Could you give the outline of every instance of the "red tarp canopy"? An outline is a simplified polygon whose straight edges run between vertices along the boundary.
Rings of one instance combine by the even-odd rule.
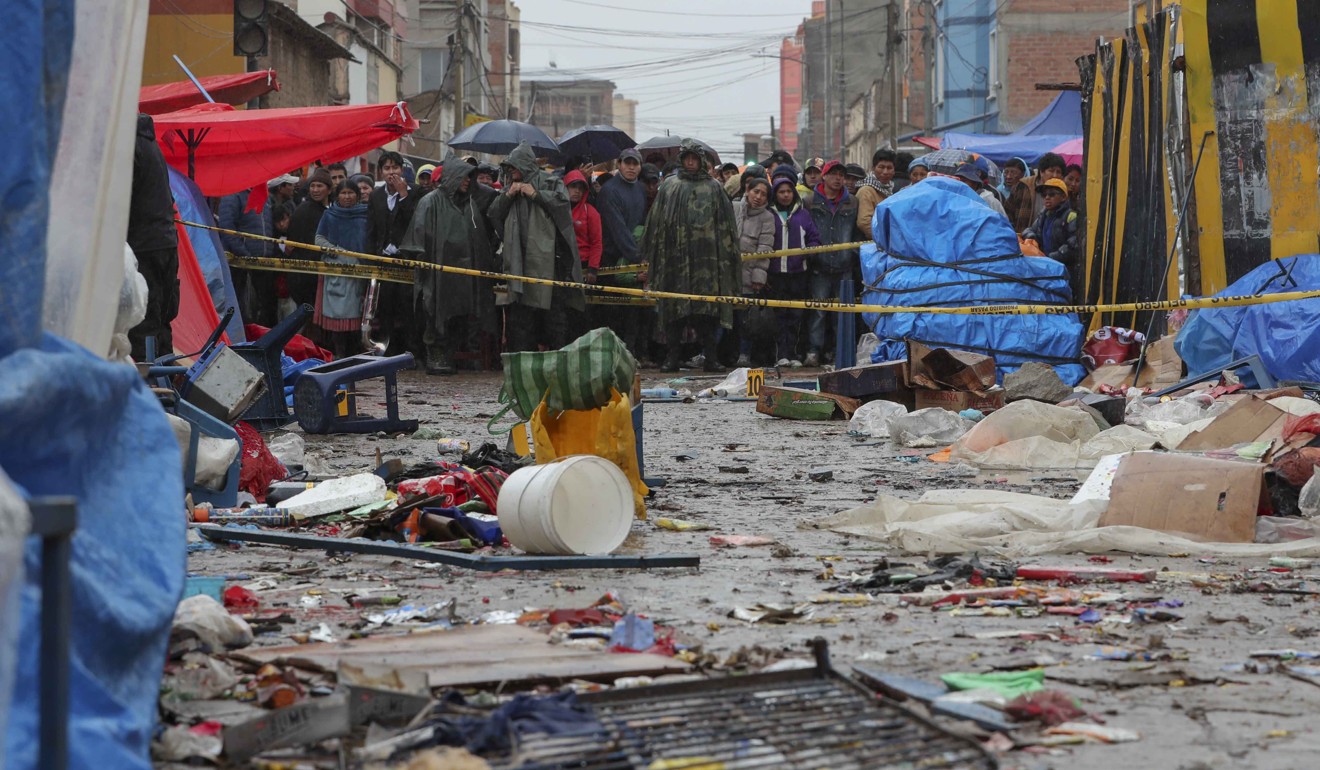
[[[264,94],[280,90],[274,69],[256,72],[200,77],[199,82],[216,102],[234,105],[243,104]],[[157,115],[207,103],[205,98],[192,82],[184,81],[141,87],[139,99],[139,111],[151,115]]]
[[[941,138],[937,137],[929,137],[919,136],[912,139],[916,142],[933,150],[940,149]]]
[[[205,104],[153,117],[156,136],[168,164],[192,178],[205,196],[221,196],[249,189],[253,191],[248,203],[250,210],[264,204],[267,180],[317,161],[336,162],[380,147],[416,130],[419,125],[402,101],[396,104],[358,105],[237,111],[227,105]]]

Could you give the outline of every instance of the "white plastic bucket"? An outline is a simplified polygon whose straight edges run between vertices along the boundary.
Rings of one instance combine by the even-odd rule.
[[[593,455],[574,455],[547,464],[525,467],[510,475],[502,485],[497,505],[500,526],[511,544],[527,553],[552,555],[603,554],[612,552],[622,544],[630,531],[633,515],[633,494],[628,479],[614,463]]]

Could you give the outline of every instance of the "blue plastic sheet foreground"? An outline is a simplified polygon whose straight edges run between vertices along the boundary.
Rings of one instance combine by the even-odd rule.
[[[1320,299],[1258,305],[1195,310],[1176,338],[1175,349],[1187,364],[1189,376],[1216,371],[1235,360],[1259,354],[1267,370],[1276,380],[1320,381]],[[1271,261],[1257,267],[1214,296],[1257,295],[1320,289],[1320,254],[1308,254]],[[1251,376],[1243,370],[1244,380]]]
[[[1004,304],[1069,304],[1071,300],[1067,266],[1050,258],[1022,256],[1016,235],[1005,218],[989,208],[972,190],[959,180],[932,176],[891,196],[878,206],[873,220],[874,243],[862,247],[863,303],[905,306],[966,306]],[[1074,385],[1086,375],[1078,360],[1084,330],[1076,315],[928,315],[905,313],[884,315],[867,313],[863,317],[882,342],[873,355],[873,362],[900,360],[906,356],[905,338],[935,347],[964,349],[994,355],[1000,376],[1031,360],[1051,364],[1064,382]]]
[[[174,609],[182,591],[185,571],[185,524],[180,452],[163,411],[132,366],[105,362],[71,343],[47,335],[41,349],[25,349],[0,359],[0,465],[26,496],[73,495],[78,499],[79,526],[73,540],[72,574],[73,588],[69,738],[69,768],[150,769],[149,744],[156,721],[158,691]],[[6,770],[28,770],[37,767],[37,723],[40,647],[40,546],[33,538],[25,554],[26,583],[22,590],[19,665],[4,749]]]

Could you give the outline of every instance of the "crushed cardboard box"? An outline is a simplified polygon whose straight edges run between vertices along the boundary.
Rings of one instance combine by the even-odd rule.
[[[908,366],[906,372],[909,387],[937,390],[951,390],[984,393],[996,386],[996,365],[993,357],[968,351],[933,348],[911,340],[907,340]]]
[[[768,385],[763,387],[757,402],[756,412],[780,418],[811,420],[827,420],[835,418],[848,419],[860,406],[860,402],[855,399],[830,393]]]
[[[1254,543],[1256,519],[1259,512],[1268,506],[1264,483],[1264,466],[1257,463],[1216,459],[1192,455],[1141,452],[1123,457],[1114,476],[1108,507],[1099,520],[1099,526],[1129,525],[1179,535],[1203,542]]]

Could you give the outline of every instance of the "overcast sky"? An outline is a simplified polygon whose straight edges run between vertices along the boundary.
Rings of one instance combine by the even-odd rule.
[[[638,100],[636,140],[640,141],[665,132],[700,138],[728,157],[742,156],[742,132],[768,132],[771,114],[779,122],[779,59],[753,56],[777,57],[781,38],[792,35],[811,8],[810,0],[520,0],[516,1],[522,12],[522,79],[589,77],[613,80],[622,96]]]

